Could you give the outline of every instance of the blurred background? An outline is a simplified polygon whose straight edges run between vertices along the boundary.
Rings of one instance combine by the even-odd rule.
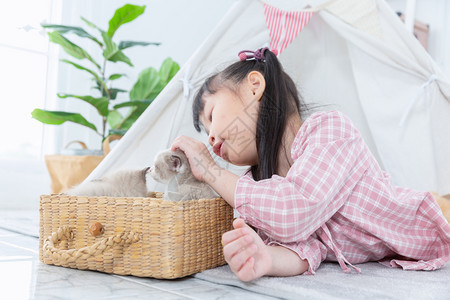
[[[159,68],[164,59],[170,57],[182,67],[230,8],[236,0],[222,0],[218,1],[196,0],[187,1],[177,0],[124,1],[120,0],[17,0],[0,2],[0,77],[1,103],[0,126],[2,133],[0,144],[0,210],[36,210],[39,206],[39,194],[50,194],[50,180],[44,161],[44,155],[58,153],[72,140],[82,140],[91,149],[99,148],[98,135],[76,124],[68,123],[58,126],[44,125],[31,117],[31,112],[36,108],[64,111],[78,111],[97,126],[97,112],[86,103],[57,98],[57,93],[78,94],[91,94],[92,82],[85,74],[67,64],[61,63],[59,59],[70,58],[59,46],[49,42],[48,35],[40,24],[45,23],[84,26],[81,16],[105,29],[115,10],[127,3],[146,6],[144,14],[132,22],[121,27],[116,34],[117,40],[131,40],[162,43],[158,46],[134,47],[126,50],[127,56],[131,58],[134,68],[122,63],[113,64],[108,72],[126,73],[127,77],[120,78],[115,86],[128,90],[142,70],[150,66]],[[387,0],[388,4],[406,20],[406,24],[421,42],[431,56],[448,76],[450,75],[450,25],[450,2],[445,0]],[[93,44],[83,46],[90,53],[95,53]],[[126,94],[119,94],[117,101],[127,101]],[[77,37],[70,38],[76,43]]]

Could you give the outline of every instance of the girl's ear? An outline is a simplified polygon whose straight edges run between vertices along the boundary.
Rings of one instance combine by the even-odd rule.
[[[265,89],[265,79],[263,75],[260,72],[256,71],[251,71],[247,76],[247,83],[251,93],[258,101],[260,101]]]

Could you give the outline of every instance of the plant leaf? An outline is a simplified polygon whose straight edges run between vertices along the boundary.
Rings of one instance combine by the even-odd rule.
[[[108,115],[107,120],[107,121],[109,125],[112,129],[115,129],[123,122],[124,118],[119,111],[115,110],[111,110]]]
[[[58,94],[59,99],[60,98],[76,98],[84,101],[90,104],[96,108],[99,113],[103,116],[108,116],[109,112],[108,108],[109,102],[107,97],[94,98],[94,97],[88,95],[86,96],[82,96],[70,94]]]
[[[43,123],[53,125],[59,125],[64,123],[68,121],[82,125],[92,129],[97,132],[96,126],[85,119],[82,115],[78,113],[74,113],[58,111],[50,111],[39,109],[34,109],[31,114],[33,118]]]
[[[105,83],[100,77],[97,73],[87,68],[73,62],[65,59],[62,59],[61,61],[72,65],[78,69],[83,70],[93,75],[98,84],[99,84],[103,87],[104,91],[108,91],[108,89]]]
[[[160,91],[161,89],[159,84],[160,80],[158,71],[154,67],[149,67],[140,72],[138,79],[130,91],[129,95],[131,100],[145,100],[143,99],[153,100]]]
[[[117,105],[114,106],[114,110],[115,109],[126,107],[131,107],[131,108],[128,114],[116,128],[116,129],[123,130],[126,132],[135,122],[146,109],[151,104],[152,100],[138,100],[136,101],[132,101],[121,103]]]
[[[150,105],[152,101],[150,100],[137,100],[135,101],[130,101],[121,103],[114,106],[114,110],[115,109],[126,107],[138,107],[136,106],[143,107],[144,109],[146,108]]]
[[[85,18],[84,17],[80,17],[80,19],[86,23],[89,27],[99,30],[100,32],[105,31],[101,29],[96,25]]]
[[[163,62],[159,71],[151,67],[143,70],[139,75],[137,81],[133,87],[130,92],[130,100],[142,100],[146,99],[150,100],[154,100],[158,94],[159,94],[178,71],[180,69],[179,65],[170,58],[166,58]]]
[[[110,129],[109,131],[109,135],[118,135],[123,136],[127,131],[128,130],[114,129]]]
[[[95,79],[97,78],[91,78],[94,82],[95,80],[95,86],[92,86],[91,89],[95,89],[99,91],[102,95],[103,97],[107,97],[108,99],[108,91],[105,91],[101,84]]]
[[[107,118],[107,121],[109,125],[112,129],[115,129],[123,122],[124,118],[117,110],[111,110]]]
[[[108,97],[109,94],[109,100],[115,100],[117,96],[118,93],[125,93],[129,91],[121,89],[114,88],[110,88],[107,92],[103,91],[103,97]],[[92,89],[95,89],[101,92],[102,91],[101,86],[98,82],[96,82],[96,86],[93,86]]]
[[[90,55],[83,49],[70,41],[63,36],[58,31],[48,32],[48,34],[51,42],[55,43],[60,45],[66,53],[78,59],[87,59],[97,66],[98,69],[100,69],[100,65],[94,61]]]
[[[116,80],[124,76],[126,77],[126,74],[114,74],[110,75],[108,79],[109,81]]]
[[[117,96],[118,93],[120,92],[125,93],[123,92],[127,92],[127,90],[120,89],[114,88],[110,88],[112,89],[109,89],[110,98],[111,100],[115,100]]]
[[[119,49],[121,50],[135,46],[142,46],[153,45],[158,46],[162,43],[151,42],[147,42],[131,41],[121,41],[118,46]]]
[[[109,27],[107,33],[109,37],[113,37],[114,34],[119,27],[124,24],[132,21],[143,13],[144,13],[145,9],[145,5],[143,6],[139,6],[128,4],[127,4],[122,7],[116,10],[114,16],[110,19],[109,23]]]
[[[135,122],[145,110],[148,107],[143,105],[141,106],[137,106],[130,110],[129,114],[127,115],[117,129],[126,130],[128,130]]]
[[[126,63],[131,66],[133,66],[133,65],[128,57],[118,48],[117,44],[112,41],[111,37],[106,34],[108,33],[102,32],[102,36],[105,44],[105,49],[103,53],[103,56],[108,60],[114,62],[121,61]]]
[[[80,27],[69,26],[52,24],[41,24],[42,28],[52,29],[62,34],[69,33],[73,33],[81,37],[88,38],[97,43],[98,45],[103,46],[103,44],[97,39],[82,28]]]
[[[174,61],[169,57],[164,60],[159,70],[160,80],[165,83],[165,85],[172,79],[179,70],[180,66]]]

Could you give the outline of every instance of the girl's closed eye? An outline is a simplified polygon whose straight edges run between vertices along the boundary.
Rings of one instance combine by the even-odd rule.
[[[206,121],[203,124],[206,132],[208,136],[209,134],[209,127],[211,126],[212,120],[212,111],[211,109],[209,113],[204,116],[207,118],[203,119]]]
[[[206,103],[204,110],[203,118],[204,122],[203,122],[205,126],[207,121],[209,123],[213,122],[212,121],[212,117],[213,107],[212,105],[207,105]]]

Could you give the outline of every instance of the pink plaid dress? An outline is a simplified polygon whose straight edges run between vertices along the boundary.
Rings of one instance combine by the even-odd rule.
[[[292,145],[291,154],[294,162],[286,177],[274,176],[267,180],[253,181],[250,172],[240,178],[235,189],[235,206],[242,219],[257,229],[258,233],[268,245],[280,245],[290,249],[309,262],[308,274],[314,274],[322,261],[337,261],[345,272],[350,272],[349,266],[360,272],[359,268],[352,265],[369,261],[378,261],[386,265],[411,270],[431,270],[438,269],[450,260],[450,227],[436,202],[430,193],[393,186],[389,175],[381,169],[357,130],[349,119],[341,113],[334,111],[315,113],[304,121]]]

